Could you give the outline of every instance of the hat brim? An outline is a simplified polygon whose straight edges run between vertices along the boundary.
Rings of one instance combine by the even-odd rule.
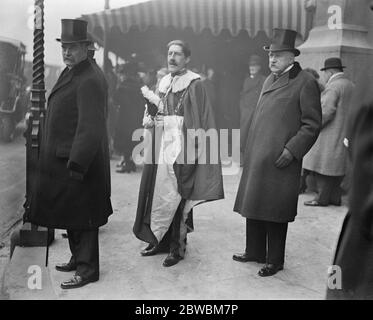
[[[86,39],[81,40],[77,40],[73,41],[71,40],[65,41],[67,40],[63,40],[60,38],[56,38],[56,41],[63,43],[83,43],[81,42],[86,43],[92,43],[92,40]]]
[[[286,51],[294,53],[295,56],[299,56],[300,55],[300,51],[298,49],[294,48],[285,48],[277,49],[271,48],[268,46],[264,46],[263,49],[268,52],[282,52]]]
[[[324,71],[328,69],[343,69],[347,67],[345,66],[330,66],[322,68],[321,67],[320,71]]]

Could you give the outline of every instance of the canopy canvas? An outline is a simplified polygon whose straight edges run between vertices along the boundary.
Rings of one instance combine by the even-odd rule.
[[[86,15],[82,17],[89,22],[89,31],[93,33],[99,29],[106,29],[119,28],[122,33],[127,33],[131,27],[137,26],[141,32],[152,26],[162,28],[173,27],[177,29],[183,29],[190,27],[194,32],[199,33],[205,29],[209,29],[214,35],[218,35],[222,30],[227,29],[234,37],[242,30],[246,30],[252,38],[260,31],[265,31],[269,36],[274,27],[293,29],[304,37],[307,31],[307,15],[303,0],[153,0],[151,1]]]
[[[214,68],[216,76],[215,80],[218,121],[221,127],[235,128],[239,127],[239,97],[245,75],[248,70],[248,59],[251,54],[256,54],[262,57],[264,74],[269,73],[267,54],[262,47],[269,44],[272,31],[274,27],[294,29],[299,33],[298,45],[303,42],[310,28],[309,19],[303,0],[153,0],[135,5],[94,13],[82,16],[88,23],[88,29],[100,46],[104,45],[104,33],[106,29],[106,49],[127,60],[135,53],[139,61],[144,62],[148,67],[157,69],[166,65],[166,46],[169,41],[176,39],[183,39],[191,45],[192,51],[192,57],[189,68],[204,72],[209,68]]]

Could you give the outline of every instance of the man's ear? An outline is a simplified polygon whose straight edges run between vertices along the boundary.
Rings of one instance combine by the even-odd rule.
[[[187,65],[190,61],[190,57],[187,57],[186,59],[186,63]]]

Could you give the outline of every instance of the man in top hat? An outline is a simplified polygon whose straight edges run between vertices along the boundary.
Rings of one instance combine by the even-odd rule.
[[[103,85],[103,80],[92,60],[88,58],[88,47],[90,42],[87,36],[87,22],[82,20],[62,19],[62,36],[57,41],[61,42],[63,59],[66,66],[50,94],[42,136],[39,158],[39,172],[35,183],[36,189],[32,196],[30,219],[34,224],[51,228],[67,230],[71,256],[70,262],[55,266],[57,270],[66,272],[75,271],[75,276],[61,284],[62,289],[78,288],[99,279],[99,253],[98,228],[107,223],[108,217],[112,212],[110,196],[110,168],[106,127],[107,105],[107,86]]]
[[[316,141],[321,125],[320,91],[316,79],[308,73],[302,70],[299,64],[295,59],[300,53],[294,46],[296,35],[296,31],[280,29],[274,29],[274,35],[271,45],[263,49],[269,53],[269,67],[272,73],[265,80],[258,103],[249,127],[244,157],[243,170],[235,203],[234,210],[246,218],[246,249],[244,253],[232,255],[234,260],[242,262],[254,262],[265,263],[258,274],[263,277],[274,275],[284,267],[285,247],[288,223],[294,221],[297,211],[298,194],[303,157]]]
[[[323,68],[320,70],[324,72],[324,77],[326,84],[325,89],[322,93],[321,97],[322,111],[322,129],[316,142],[304,159],[303,168],[314,172],[316,177],[317,191],[317,196],[312,200],[303,203],[308,206],[319,206],[340,205],[342,191],[340,185],[346,173],[347,165],[347,150],[343,143],[346,133],[346,121],[351,105],[351,98],[353,94],[354,85],[344,74],[343,69],[346,67],[342,65],[341,59],[333,57],[325,60]]]
[[[249,61],[249,73],[245,79],[242,90],[240,94],[240,138],[241,154],[244,151],[247,138],[248,131],[251,119],[253,114],[260,95],[261,90],[266,77],[261,74],[262,64],[261,57],[257,55],[251,55]]]

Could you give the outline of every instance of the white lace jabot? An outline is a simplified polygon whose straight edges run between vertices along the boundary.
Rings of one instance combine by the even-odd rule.
[[[171,81],[173,81],[171,91],[174,93],[182,91],[188,87],[192,81],[196,79],[200,79],[200,75],[189,70],[188,69],[185,73],[181,75],[177,75],[172,78],[170,73],[168,74],[161,79],[159,86],[159,92],[164,93],[166,93],[168,89],[171,84]]]

